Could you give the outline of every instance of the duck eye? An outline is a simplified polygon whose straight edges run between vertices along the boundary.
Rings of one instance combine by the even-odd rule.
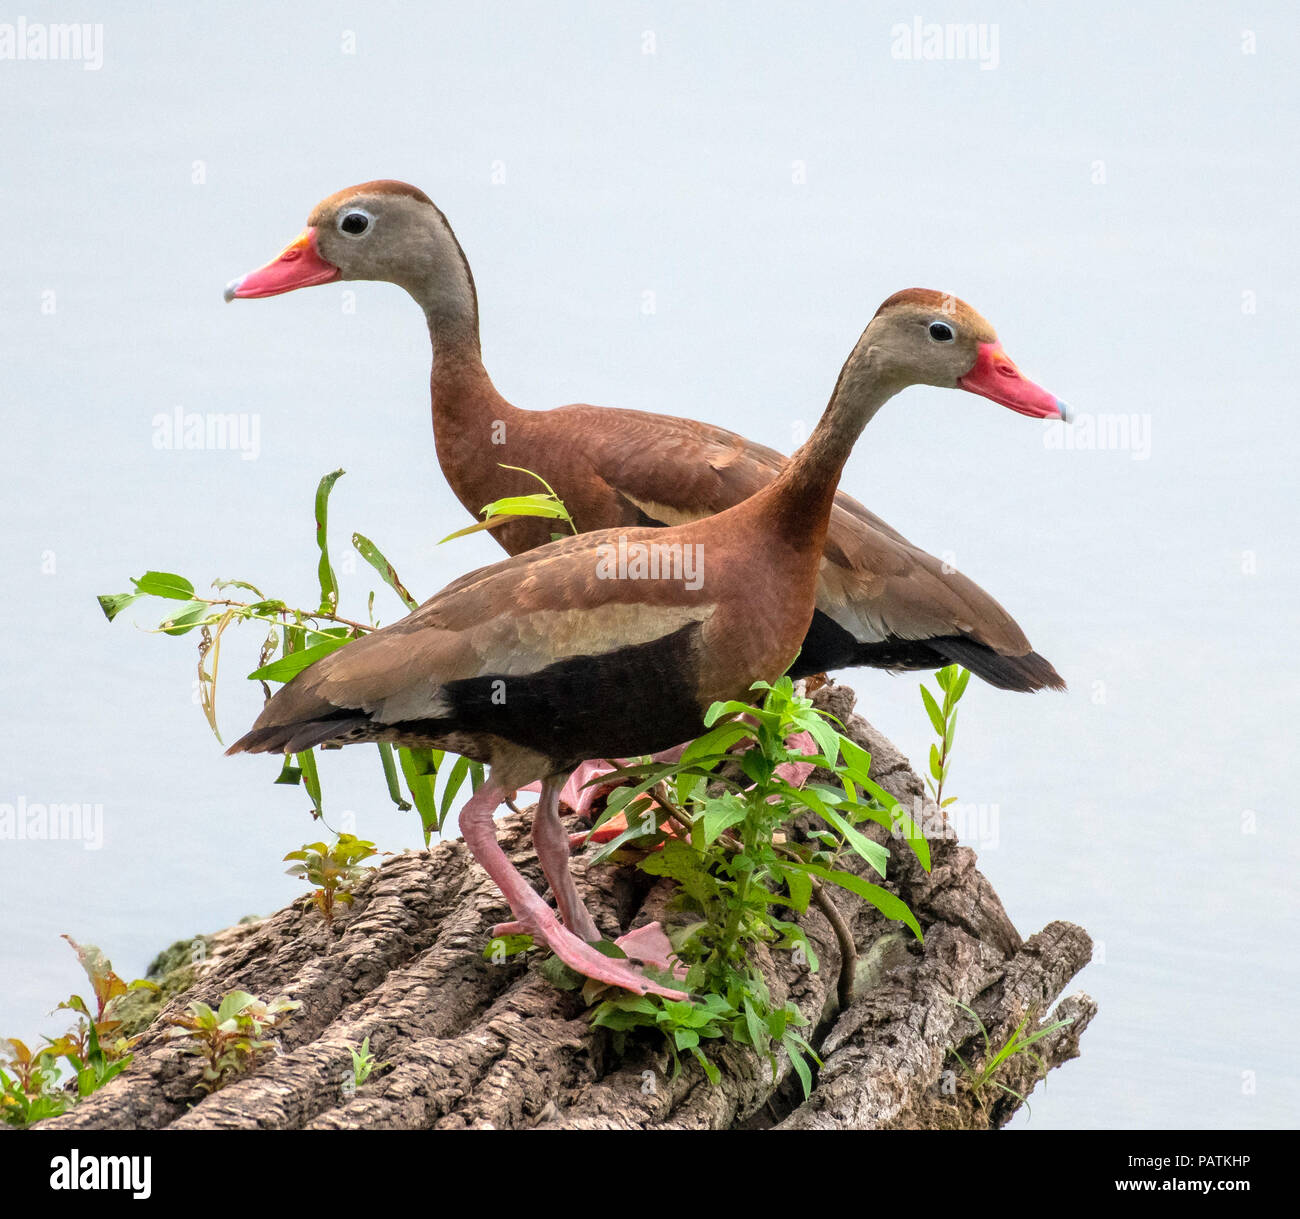
[[[932,321],[929,325],[928,330],[930,337],[937,342],[950,342],[954,340],[955,336],[954,330],[948,323],[940,321]]]
[[[341,232],[354,236],[359,236],[366,232],[370,225],[370,217],[363,211],[352,211],[343,215],[338,222],[338,226]]]

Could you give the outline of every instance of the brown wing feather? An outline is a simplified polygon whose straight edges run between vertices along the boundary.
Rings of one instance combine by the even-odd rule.
[[[1005,608],[959,571],[944,572],[941,561],[913,544],[850,495],[839,492],[833,512],[817,598],[817,607],[865,643],[892,638],[914,640],[960,633],[1005,655],[1025,655],[1031,645]],[[536,416],[569,439],[581,436],[583,459],[610,490],[652,518],[670,526],[718,513],[755,494],[778,474],[787,459],[777,451],[714,425],[673,417],[575,404]]]
[[[468,573],[395,624],[344,647],[305,670],[267,704],[250,734],[326,717],[344,709],[360,711],[380,724],[436,718],[445,709],[441,691],[447,684],[487,675],[527,676],[568,657],[593,656],[670,636],[688,624],[708,622],[716,607],[707,585],[694,592],[670,580],[601,579],[596,548],[620,537],[661,541],[662,530],[647,529],[583,534]]]

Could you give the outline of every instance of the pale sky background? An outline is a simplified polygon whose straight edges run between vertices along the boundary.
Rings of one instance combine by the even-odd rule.
[[[1046,427],[969,395],[914,388],[885,408],[857,447],[842,484],[917,543],[943,554],[1002,601],[1071,684],[1067,695],[1014,696],[973,682],[962,711],[950,786],[966,806],[982,866],[1025,936],[1057,917],[1082,923],[1098,942],[1098,959],[1075,983],[1101,1002],[1079,1059],[1054,1074],[1017,1127],[1295,1126],[1297,1114],[1294,780],[1295,505],[1297,22],[1290,3],[1049,6],[1011,3],[222,5],[185,13],[84,2],[0,12],[0,22],[102,22],[102,65],[0,60],[0,302],[5,466],[0,554],[0,803],[102,803],[104,844],[0,841],[0,1035],[33,1038],[67,1023],[45,1013],[84,981],[59,932],[100,945],[129,978],[171,941],[278,908],[300,892],[280,856],[317,835],[301,790],[272,786],[273,760],[224,757],[192,699],[196,639],[151,636],[124,618],[109,626],[94,600],[149,568],[248,579],[302,604],[316,597],[311,499],[319,475],[343,465],[331,512],[336,556],[355,527],[378,541],[420,598],[499,553],[486,537],[434,545],[467,520],[436,468],[428,410],[428,338],[416,306],[389,284],[329,285],[270,300],[222,304],[222,285],[278,252],[322,195],[375,176],[411,180],[442,206],[465,247],[480,289],[485,360],[503,394],[526,408],[580,401],[693,415],[789,451],[824,406],[842,361],[883,297],[909,285],[951,289],[989,316],[1020,366],[1086,417],[1136,417],[1144,440],[1119,451],[1051,449]],[[390,850],[419,842],[416,818],[391,807],[369,748],[323,758],[327,813]],[[184,412],[251,412],[260,427],[258,456],[155,448],[153,417]],[[854,672],[860,710],[918,761],[929,743],[916,677]],[[915,19],[996,26],[998,62],[900,60],[891,27]],[[219,710],[227,742],[248,726],[259,705],[252,631],[226,640]],[[364,566],[343,575],[343,605],[361,615],[374,581]],[[388,621],[401,609],[385,589],[377,603]]]

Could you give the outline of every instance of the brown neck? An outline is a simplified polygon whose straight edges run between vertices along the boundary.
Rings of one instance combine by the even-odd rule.
[[[430,318],[434,360],[431,375],[431,407],[436,449],[443,473],[459,500],[474,513],[494,497],[485,490],[500,479],[496,464],[521,412],[500,395],[483,365],[476,341],[471,345],[441,338]]]
[[[400,283],[425,312],[432,346],[431,403],[436,446],[441,468],[458,497],[475,513],[482,505],[482,472],[486,454],[500,453],[502,431],[518,412],[497,391],[482,363],[476,290],[467,259],[444,215],[435,208],[436,217],[421,229],[419,245],[403,259]]]
[[[869,345],[865,334],[843,367],[831,400],[810,437],[791,458],[779,476],[755,499],[763,501],[758,507],[776,535],[801,550],[820,556],[841,472],[858,437],[880,407],[907,384],[902,377],[888,375],[879,349]]]

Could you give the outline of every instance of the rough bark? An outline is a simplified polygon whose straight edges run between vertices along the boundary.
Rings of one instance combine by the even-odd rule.
[[[1023,942],[969,850],[947,837],[932,837],[933,870],[927,875],[906,849],[892,851],[890,887],[906,900],[925,929],[925,946],[855,898],[838,890],[830,893],[858,948],[856,1000],[842,1011],[836,994],[841,955],[831,925],[813,905],[802,920],[822,964],[814,974],[781,952],[763,963],[777,1003],[792,997],[809,1019],[823,1064],[808,1100],[784,1059],[774,1081],[766,1061],[740,1046],[713,1052],[723,1080],[713,1087],[693,1064],[674,1078],[657,1038],[630,1039],[621,1059],[614,1054],[608,1032],[588,1026],[579,994],[555,990],[525,958],[493,965],[482,957],[490,925],[508,915],[501,897],[459,840],[391,858],[365,878],[331,927],[303,902],[204,940],[206,957],[171,974],[185,984],[145,1030],[128,1073],[46,1126],[58,1128],[766,1128],[984,1128],[1003,1125],[1022,1102],[997,1084],[1028,1096],[1043,1071],[1078,1055],[1078,1039],[1097,1009],[1087,994],[1056,1000],[1092,952],[1083,929],[1057,921]],[[268,1000],[285,994],[303,1003],[277,1054],[211,1096],[196,1092],[197,1066],[166,1034],[166,1020],[195,998],[213,1005],[235,988]],[[588,867],[580,854],[573,865],[579,887],[607,935],[655,916],[667,893],[635,868]],[[816,699],[844,719],[851,737],[872,753],[876,781],[910,807],[925,794],[921,782],[892,745],[852,711],[853,691],[828,685]],[[1024,1021],[1023,1035],[1065,1016],[1074,1021],[1001,1066],[992,1081],[975,1088],[956,1054],[978,1075],[987,1057],[982,1033],[954,999],[977,1011],[995,1053]],[[510,815],[497,824],[503,846],[534,884],[542,886],[524,817]],[[350,1049],[367,1037],[381,1067],[358,1089],[353,1089]],[[927,821],[943,825],[938,809],[926,801]]]

